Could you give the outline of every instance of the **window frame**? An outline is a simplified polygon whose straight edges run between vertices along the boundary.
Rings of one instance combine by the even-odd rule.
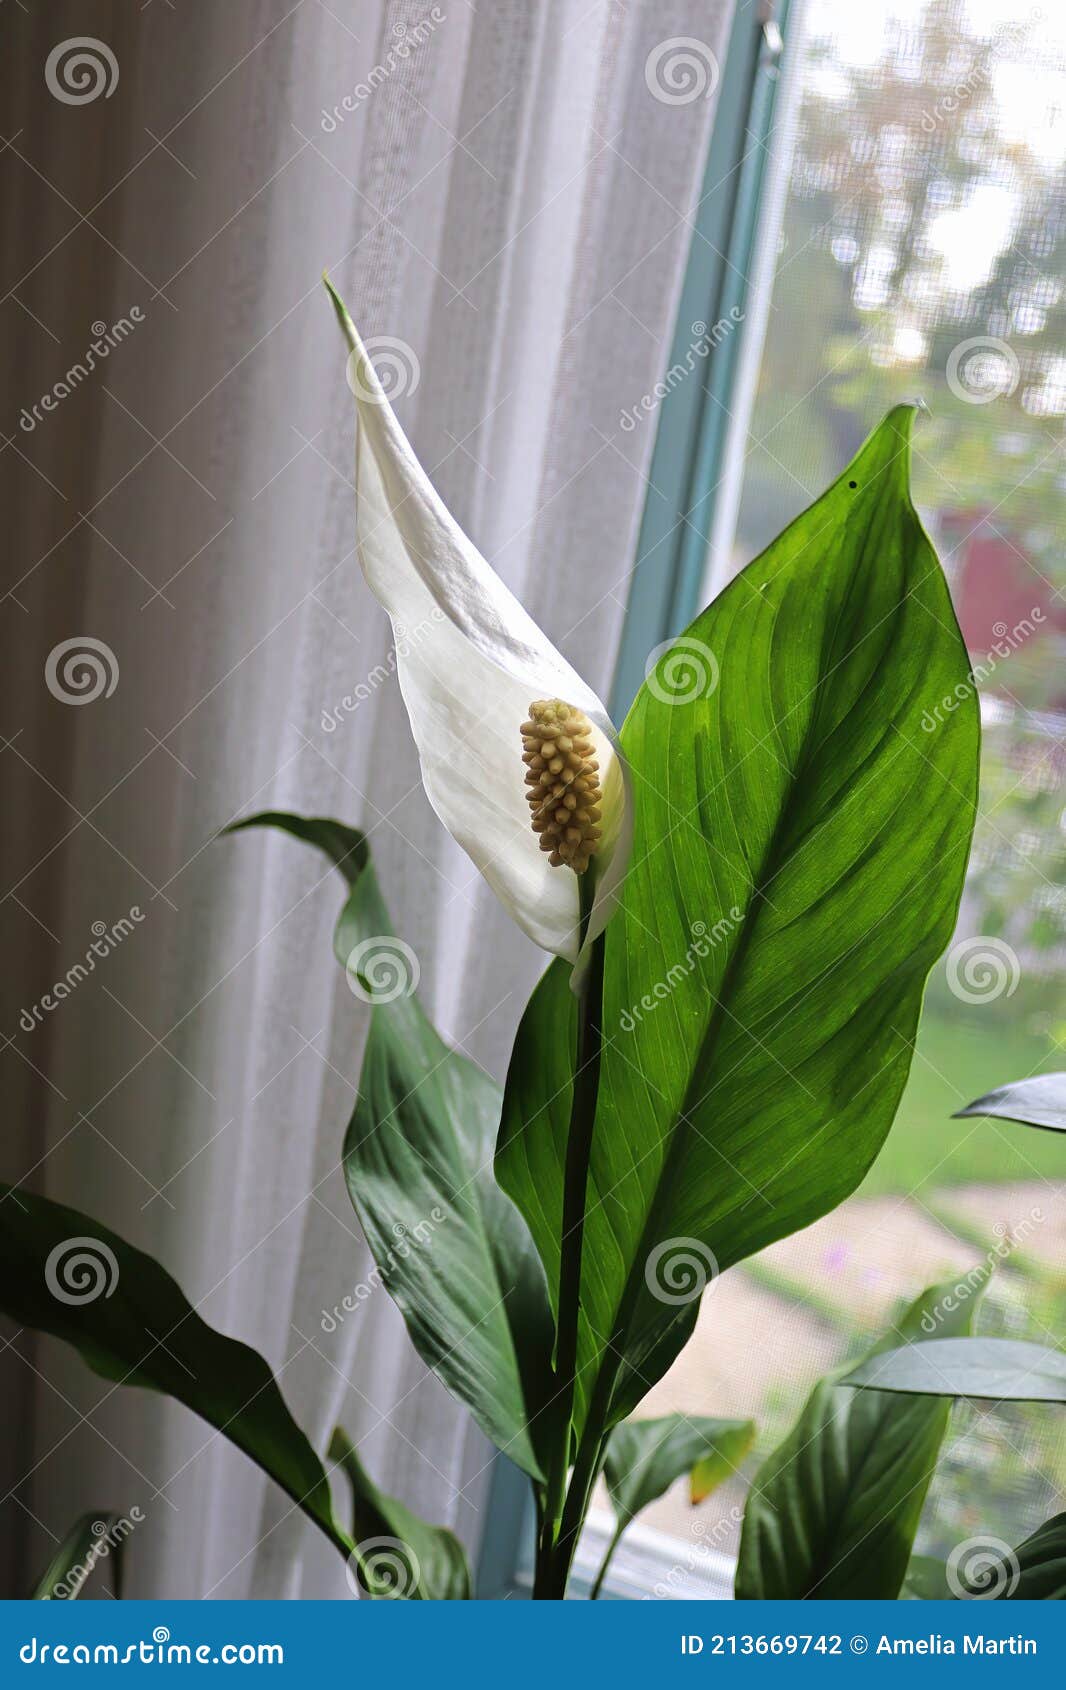
[[[734,414],[739,378],[753,351],[757,365],[768,285],[757,259],[762,240],[770,148],[782,88],[793,65],[804,0],[738,0],[719,88],[719,97],[667,368],[685,361],[692,348],[694,322],[714,325],[739,312],[736,325],[689,378],[672,387],[661,404],[649,477],[650,491],[644,506],[611,699],[613,720],[622,720],[643,680],[648,653],[681,632],[700,608],[715,529],[728,443],[739,434]]]

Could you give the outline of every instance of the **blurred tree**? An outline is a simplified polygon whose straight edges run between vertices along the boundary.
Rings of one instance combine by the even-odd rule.
[[[984,798],[970,887],[969,930],[1001,934],[1044,971],[1066,957],[1066,836],[1063,829],[1066,707],[1066,566],[1061,542],[1066,494],[1066,173],[1060,109],[1064,37],[1043,12],[1020,18],[1005,0],[998,24],[968,0],[932,0],[906,17],[871,8],[863,51],[850,52],[847,14],[817,0],[811,7],[801,101],[770,320],[750,438],[738,543],[743,558],[753,555],[840,470],[885,407],[921,395],[932,413],[915,440],[915,491],[940,548],[975,662],[984,658],[1000,629],[1039,606],[1039,628],[977,675],[988,701]]]

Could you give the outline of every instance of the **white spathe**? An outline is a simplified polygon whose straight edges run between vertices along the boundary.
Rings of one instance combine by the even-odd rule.
[[[533,700],[556,697],[582,709],[591,722],[602,787],[602,839],[595,858],[596,888],[587,941],[603,929],[615,902],[628,855],[632,819],[623,764],[605,705],[548,639],[448,512],[412,450],[348,312],[326,279],[350,349],[349,376],[357,413],[356,468],[358,554],[367,583],[392,620],[398,679],[418,751],[425,789],[437,816],[468,855],[522,931],[547,951],[576,961],[579,951],[579,879],[567,866],[552,867],[531,828],[524,781],[521,728]]]

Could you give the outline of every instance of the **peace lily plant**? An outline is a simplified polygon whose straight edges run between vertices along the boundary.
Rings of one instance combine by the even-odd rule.
[[[705,1286],[735,1264],[829,1211],[856,1189],[887,1135],[907,1076],[927,972],[952,935],[971,837],[977,781],[978,720],[965,651],[941,568],[908,496],[912,407],[890,411],[840,477],[659,656],[620,729],[450,516],[407,442],[348,314],[332,289],[356,405],[357,538],[362,572],[395,626],[398,676],[431,805],[525,934],[552,957],[522,1016],[503,1087],[438,1036],[406,980],[382,990],[375,957],[395,939],[363,833],[338,821],[268,812],[234,826],[278,829],[324,852],[346,884],[333,951],[370,1005],[361,1079],[342,1154],[347,1188],[381,1278],[399,1307],[416,1350],[529,1482],[536,1516],[535,1598],[562,1598],[595,1485],[604,1473],[621,1532],[639,1509],[686,1471],[698,1500],[741,1465],[755,1432],[750,1422],[633,1415],[692,1335]],[[70,1341],[104,1377],[165,1392],[193,1408],[262,1466],[339,1549],[357,1591],[372,1597],[467,1598],[471,1583],[460,1543],[379,1490],[340,1428],[324,1462],[295,1423],[263,1358],[205,1324],[161,1265],[95,1220],[22,1190],[4,1207],[2,1305],[15,1320]],[[877,1526],[893,1554],[859,1558],[862,1474],[828,1512],[796,1449],[776,1456],[751,1495],[737,1594],[818,1594],[808,1555],[816,1542],[818,1578],[845,1561],[847,1594],[898,1595],[917,1518],[907,1462],[936,1429],[901,1416],[900,1397],[833,1384],[856,1416],[891,1431],[884,1459],[902,1483],[885,1485]],[[70,1244],[115,1264],[107,1295],[55,1294]],[[946,697],[963,700],[930,736],[922,718]],[[351,1491],[346,1524],[336,1514],[332,1475]],[[685,662],[718,684],[678,684]]]

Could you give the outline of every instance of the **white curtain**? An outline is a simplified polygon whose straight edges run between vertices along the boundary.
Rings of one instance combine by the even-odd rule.
[[[6,329],[16,354],[0,453],[10,569],[3,682],[5,1033],[5,1178],[84,1208],[161,1258],[208,1321],[260,1348],[317,1448],[342,1421],[380,1484],[478,1545],[491,1450],[412,1353],[395,1308],[379,1290],[331,1331],[326,1318],[370,1269],[337,1163],[366,1023],[329,951],[342,882],[305,848],[277,837],[213,838],[230,818],[271,806],[338,816],[367,828],[396,926],[419,956],[426,1005],[444,1033],[499,1076],[541,957],[512,929],[428,811],[389,659],[389,626],[362,586],[353,552],[352,412],[341,343],[318,278],[327,266],[366,336],[395,338],[401,416],[445,500],[575,664],[606,693],[627,591],[655,419],[624,432],[619,414],[650,393],[665,363],[715,100],[651,90],[658,44],[686,36],[722,61],[732,0],[611,3],[231,0],[227,5],[3,8]],[[189,1412],[140,1391],[113,1391],[61,1346],[21,1333],[2,1356],[4,1594],[17,1594],[77,1513],[90,1505],[144,1513],[127,1548],[131,1596],[347,1596],[339,1558],[258,1469]],[[75,706],[45,669],[57,643],[90,637],[115,690]],[[57,98],[51,49],[86,33],[108,44],[97,98]],[[33,1018],[43,992],[124,916],[133,928],[67,1000]],[[109,353],[58,398],[52,389],[103,331]]]

